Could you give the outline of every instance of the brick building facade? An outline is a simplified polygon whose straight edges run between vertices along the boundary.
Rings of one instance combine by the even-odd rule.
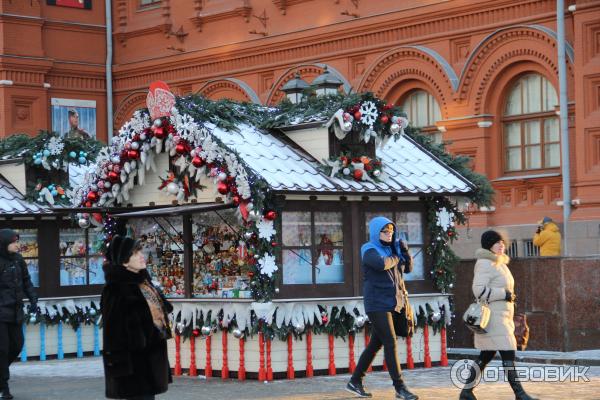
[[[0,136],[52,128],[52,99],[88,100],[95,103],[97,138],[107,140],[106,22],[113,23],[113,123],[115,130],[138,108],[144,106],[148,83],[164,79],[177,94],[199,93],[214,99],[225,97],[264,104],[276,104],[284,95],[279,89],[298,72],[309,84],[326,67],[345,82],[344,90],[370,91],[391,102],[403,105],[411,120],[426,133],[448,142],[452,152],[473,157],[473,168],[491,180],[497,193],[494,209],[470,210],[471,222],[456,248],[461,256],[470,257],[485,227],[503,227],[515,241],[514,256],[532,253],[529,243],[537,220],[547,215],[560,222],[563,214],[558,202],[562,199],[560,141],[558,122],[558,79],[555,0],[443,1],[421,0],[416,2],[337,0],[112,0],[110,21],[106,21],[104,1],[89,2],[92,8],[78,7],[85,2],[34,0],[1,0],[0,17],[2,54],[0,68]],[[569,253],[575,255],[600,255],[600,0],[570,0],[566,16],[571,184],[572,198],[579,201],[571,216]]]

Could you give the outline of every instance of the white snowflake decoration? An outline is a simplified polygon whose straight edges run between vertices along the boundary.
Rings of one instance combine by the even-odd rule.
[[[276,232],[273,221],[265,220],[266,219],[261,219],[261,220],[257,225],[257,227],[259,231],[259,237],[262,239],[270,240],[272,237]]]
[[[377,107],[374,102],[369,101],[365,101],[367,102],[362,103],[360,110],[361,116],[361,122],[367,126],[372,127],[377,119],[378,115]]]
[[[437,225],[446,230],[453,226],[454,225],[453,221],[454,215],[453,213],[449,213],[446,209],[439,209],[437,215]]]
[[[46,147],[50,152],[51,155],[57,156],[61,154],[62,154],[64,148],[64,144],[62,139],[58,137],[54,136],[50,138]]]
[[[273,273],[278,270],[278,268],[275,261],[275,257],[274,256],[269,254],[265,254],[259,261],[260,270],[262,274],[269,275],[267,276],[272,277]]]

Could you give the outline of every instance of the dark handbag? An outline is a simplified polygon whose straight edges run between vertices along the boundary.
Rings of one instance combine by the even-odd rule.
[[[407,302],[405,307],[399,312],[392,312],[392,317],[394,329],[396,336],[405,338],[413,335],[414,331],[414,323],[412,315],[412,308],[408,302]]]
[[[528,344],[530,329],[527,323],[527,318],[524,313],[514,314],[515,336],[517,343],[517,350],[521,351],[525,350]]]

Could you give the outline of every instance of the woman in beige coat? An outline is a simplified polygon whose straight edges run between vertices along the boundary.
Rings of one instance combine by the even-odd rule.
[[[476,251],[477,261],[475,265],[472,289],[476,298],[480,298],[488,301],[490,310],[490,319],[485,333],[475,333],[475,347],[481,351],[476,363],[477,367],[472,367],[464,389],[460,392],[460,400],[476,400],[473,389],[477,374],[482,372],[499,350],[508,380],[515,394],[516,400],[536,400],[527,394],[518,380],[514,364],[517,345],[514,333],[515,328],[513,319],[514,315],[514,302],[516,298],[514,294],[514,279],[507,265],[510,259],[505,253],[505,242],[500,234],[491,230],[483,233],[481,240],[482,248]]]

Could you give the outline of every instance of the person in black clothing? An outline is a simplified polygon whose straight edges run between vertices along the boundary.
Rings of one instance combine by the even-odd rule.
[[[37,296],[30,278],[26,263],[19,253],[19,235],[11,229],[0,229],[0,391],[2,399],[12,399],[8,384],[10,376],[9,367],[20,353],[24,343],[24,339],[22,331],[22,322],[24,318],[23,299],[26,295],[30,299],[30,311],[37,309]]]
[[[405,244],[398,239],[396,226],[388,219],[384,217],[376,217],[369,222],[370,240],[361,247],[363,278],[364,282],[363,289],[365,310],[372,325],[372,338],[360,357],[355,370],[345,389],[361,397],[372,397],[371,393],[367,393],[362,383],[366,371],[383,345],[385,361],[396,392],[396,398],[406,400],[417,400],[418,396],[410,392],[403,381],[396,349],[396,335],[405,337],[411,335],[414,328],[414,322],[403,278],[403,273],[409,273],[412,269],[412,259]]]
[[[116,235],[111,242],[106,253],[107,261],[104,266],[106,282],[101,299],[101,307],[103,318],[103,360],[104,364],[106,397],[119,399],[152,400],[158,394],[166,392],[172,380],[167,351],[167,339],[172,338],[167,315],[174,309],[159,289],[153,285],[146,269],[146,264],[140,243],[130,238]]]

